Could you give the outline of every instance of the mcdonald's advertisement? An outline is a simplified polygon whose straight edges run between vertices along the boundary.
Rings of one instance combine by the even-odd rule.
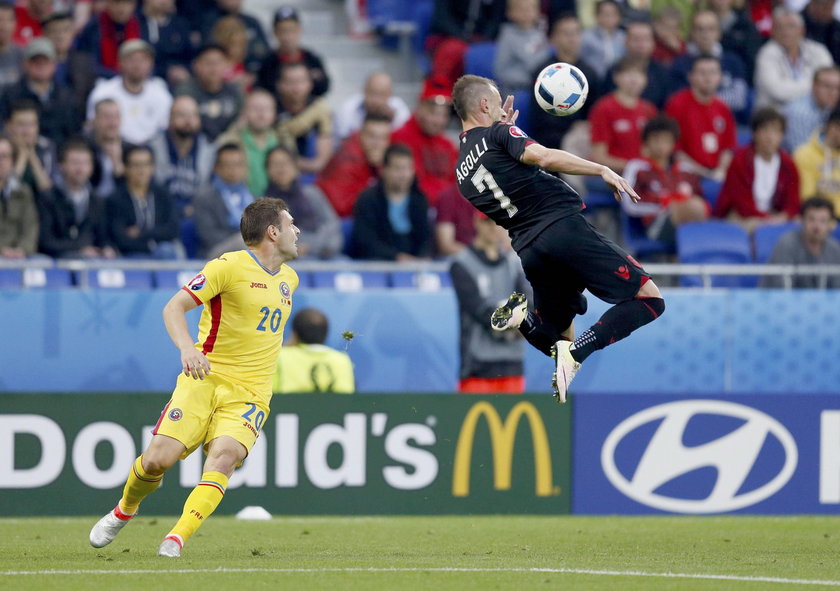
[[[234,513],[249,505],[260,505],[273,514],[393,514],[570,513],[571,492],[571,405],[557,405],[550,395],[498,396],[432,395],[315,395],[274,396],[270,416],[259,425],[260,436],[242,467],[233,475],[219,513]],[[118,499],[133,459],[147,446],[168,394],[5,394],[0,397],[0,516],[43,515],[96,515],[110,508]],[[178,514],[188,493],[200,480],[203,458],[199,450],[168,471],[160,489],[144,501],[141,510],[147,514]],[[250,410],[243,408],[243,420]]]

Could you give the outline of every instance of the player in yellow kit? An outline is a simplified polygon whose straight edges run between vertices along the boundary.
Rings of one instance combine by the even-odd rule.
[[[95,547],[107,546],[135,514],[141,501],[159,486],[167,469],[202,445],[207,455],[201,480],[186,500],[181,517],[161,543],[158,555],[178,558],[184,544],[222,500],[229,478],[249,453],[268,415],[274,366],[281,346],[284,326],[291,311],[292,295],[298,284],[297,274],[284,263],[297,257],[297,238],[299,233],[285,203],[279,199],[261,198],[248,205],[242,214],[240,230],[247,249],[228,253],[207,263],[202,271],[169,300],[162,313],[167,332],[180,351],[183,374],[179,375],[176,387],[155,428],[148,448],[134,461],[119,503],[94,526],[90,533],[90,543]],[[199,305],[204,305],[200,321],[198,342],[194,344],[188,329],[185,313]]]

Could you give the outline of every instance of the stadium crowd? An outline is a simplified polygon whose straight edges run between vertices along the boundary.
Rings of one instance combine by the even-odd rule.
[[[765,225],[799,221],[802,203],[818,197],[840,215],[840,5],[826,0],[752,0],[741,6],[733,0],[576,0],[435,0],[424,47],[428,70],[414,111],[394,93],[390,75],[376,71],[334,110],[329,107],[330,78],[317,49],[303,46],[300,16],[293,6],[281,6],[273,15],[271,35],[235,0],[23,0],[0,3],[0,258],[196,258],[242,247],[237,227],[243,209],[258,195],[286,199],[302,232],[300,253],[305,257],[413,261],[453,255],[475,241],[474,209],[458,194],[453,173],[458,149],[452,131],[451,86],[465,70],[465,56],[476,43],[493,43],[492,71],[503,93],[529,92],[539,71],[556,60],[575,64],[586,76],[591,88],[584,108],[571,117],[552,117],[532,104],[522,104],[521,126],[545,146],[568,149],[623,173],[637,189],[643,201],[621,205],[637,236],[663,244],[663,254],[673,253],[678,226],[719,217],[752,232]],[[806,248],[816,262],[836,263],[837,248]],[[592,196],[605,190],[595,182],[576,185]]]

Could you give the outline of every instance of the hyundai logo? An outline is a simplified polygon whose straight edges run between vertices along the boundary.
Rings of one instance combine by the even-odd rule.
[[[660,510],[680,513],[703,514],[732,511],[753,505],[773,495],[785,485],[794,473],[798,462],[798,452],[794,439],[785,427],[775,419],[755,409],[736,403],[714,400],[686,400],[657,405],[630,416],[613,429],[606,439],[601,451],[601,464],[607,478],[620,491],[637,502]],[[734,424],[735,428],[712,440],[696,445],[686,445],[685,437],[689,422],[701,418],[712,418],[725,425]],[[687,498],[673,494],[675,480],[690,473],[710,480],[705,498]],[[621,454],[622,449],[630,449],[633,444],[644,444],[644,439],[639,440],[640,429],[656,421],[660,421],[635,465],[628,468],[625,461],[619,471],[616,453],[626,460],[627,454]],[[751,474],[760,460],[761,469]]]

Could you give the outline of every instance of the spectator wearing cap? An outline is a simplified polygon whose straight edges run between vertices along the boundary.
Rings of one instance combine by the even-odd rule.
[[[201,21],[200,29],[202,42],[206,43],[211,41],[214,27],[219,20],[227,16],[233,16],[240,20],[247,30],[248,43],[244,65],[246,70],[253,73],[257,71],[264,60],[270,53],[270,47],[264,32],[258,20],[254,17],[242,12],[243,0],[217,0],[215,6],[210,7],[205,13]]]
[[[23,49],[13,41],[16,24],[15,8],[12,4],[0,3],[0,87],[16,83],[21,76],[23,57]]]
[[[392,143],[401,143],[407,145],[413,151],[417,182],[421,190],[426,196],[433,207],[436,203],[440,192],[455,182],[454,173],[458,152],[454,144],[444,133],[451,114],[451,94],[448,88],[438,87],[426,81],[418,105],[412,118],[401,128],[394,132],[391,139]]]
[[[176,14],[175,5],[175,0],[144,0],[142,4],[142,10],[139,16],[142,38],[148,41],[155,49],[155,68],[154,75],[164,79],[173,87],[189,79],[189,64],[192,56],[193,50],[190,40],[190,29],[189,24],[183,17]]]
[[[104,10],[92,18],[79,33],[76,42],[76,48],[93,56],[97,64],[97,75],[109,78],[117,75],[120,62],[119,50],[126,41],[140,39],[142,35],[140,21],[135,13],[136,7],[136,0],[106,0]]]
[[[176,91],[176,96],[187,95],[195,99],[199,106],[202,130],[211,141],[215,141],[217,137],[230,127],[238,116],[243,104],[242,92],[240,87],[223,79],[228,66],[228,61],[224,48],[215,44],[208,44],[199,48],[193,60],[193,69],[194,77],[180,85]]]
[[[379,113],[387,116],[391,121],[392,129],[396,130],[403,126],[411,116],[411,112],[405,102],[399,97],[393,95],[393,83],[391,78],[386,72],[374,72],[367,79],[363,92],[352,95],[339,106],[335,113],[334,121],[335,125],[335,134],[338,139],[342,140],[360,128],[367,113]]]
[[[80,114],[85,112],[86,100],[93,88],[96,80],[96,64],[92,55],[74,48],[73,43],[75,34],[73,16],[68,12],[55,12],[42,23],[42,30],[45,38],[51,41],[55,50],[56,69],[54,79],[56,84],[70,88],[73,94],[73,101],[74,107]]]
[[[391,134],[390,121],[386,116],[376,113],[368,113],[359,131],[352,134],[345,140],[318,176],[316,183],[326,195],[337,215],[341,217],[349,217],[360,193],[379,179],[384,153],[388,147]]]
[[[330,82],[321,58],[309,50],[300,46],[302,31],[297,11],[292,6],[282,6],[274,14],[274,34],[277,41],[277,50],[267,56],[261,65],[257,75],[257,85],[271,92],[275,92],[275,83],[279,77],[281,65],[291,63],[304,63],[309,70],[313,85],[312,95],[317,96],[323,96],[328,91]]]
[[[124,42],[119,51],[120,67],[120,76],[98,82],[88,99],[88,120],[93,118],[95,105],[100,101],[107,98],[113,99],[120,106],[121,122],[120,135],[129,143],[141,145],[147,142],[157,133],[167,128],[172,99],[165,82],[159,78],[151,76],[154,64],[154,50],[147,42],[139,39]]]
[[[332,138],[332,116],[325,98],[312,95],[312,79],[308,68],[302,63],[283,64],[276,87],[279,129],[293,138],[296,143],[301,171],[305,173],[319,173],[323,168],[333,153]]]
[[[15,6],[16,16],[15,42],[24,48],[32,39],[42,36],[42,31],[41,22],[52,14],[54,10],[54,4],[53,0],[28,0],[27,2],[19,3]]]
[[[41,127],[43,135],[58,144],[81,128],[81,117],[78,110],[74,109],[74,97],[71,89],[55,83],[56,55],[52,42],[44,38],[36,38],[31,41],[24,51],[23,78],[16,84],[5,89],[0,107],[4,119],[8,116],[11,103],[20,99],[30,99],[38,105]]]

